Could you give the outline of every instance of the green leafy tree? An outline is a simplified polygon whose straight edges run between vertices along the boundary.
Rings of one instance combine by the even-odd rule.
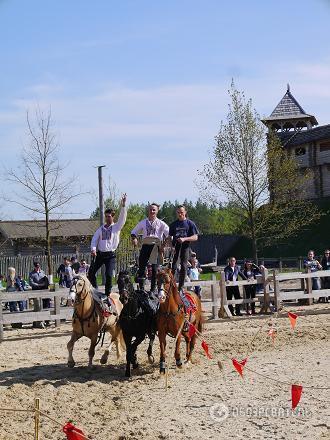
[[[220,200],[227,199],[229,209],[226,213],[232,220],[235,215],[239,220],[236,225],[242,232],[252,240],[253,251],[256,261],[259,246],[270,245],[278,240],[294,236],[300,230],[316,220],[321,215],[315,205],[307,199],[306,189],[310,178],[310,174],[298,168],[296,161],[286,153],[275,134],[271,133],[268,138],[268,146],[265,130],[256,111],[252,108],[252,100],[246,100],[243,92],[237,91],[233,83],[229,93],[231,100],[226,122],[221,122],[219,133],[215,138],[216,142],[211,152],[209,161],[199,173],[201,178],[200,187],[206,199],[214,203]]]

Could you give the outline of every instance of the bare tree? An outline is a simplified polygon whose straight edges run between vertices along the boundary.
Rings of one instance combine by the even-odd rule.
[[[299,169],[296,161],[286,153],[275,134],[270,133],[267,140],[265,130],[256,111],[252,107],[252,100],[246,100],[243,92],[237,91],[233,83],[229,93],[231,100],[226,123],[222,122],[209,161],[199,173],[201,178],[200,185],[203,194],[213,202],[217,201],[221,198],[225,198],[230,204],[231,210],[236,210],[236,215],[241,218],[241,229],[245,235],[251,238],[254,257],[257,261],[258,244],[265,246],[269,245],[278,240],[295,235],[301,229],[321,216],[314,204],[307,200],[306,190],[310,175],[306,172]]]
[[[50,234],[52,229],[51,220],[63,213],[69,202],[80,194],[74,187],[75,177],[67,179],[63,178],[63,170],[68,166],[61,163],[58,156],[60,149],[56,136],[52,130],[52,125],[51,110],[45,113],[38,109],[35,113],[35,120],[32,122],[28,112],[26,113],[29,141],[29,145],[22,150],[19,167],[8,171],[8,177],[10,181],[17,185],[20,190],[11,194],[9,201],[15,203],[19,206],[24,208],[36,217],[42,215],[45,220],[45,238],[47,254],[48,273],[52,275],[51,258],[51,239]]]

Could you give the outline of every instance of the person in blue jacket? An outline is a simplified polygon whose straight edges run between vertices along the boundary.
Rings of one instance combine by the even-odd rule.
[[[233,281],[237,281],[239,276],[245,281],[246,277],[239,266],[236,263],[236,257],[230,257],[229,264],[225,267],[224,271],[225,275],[225,282]],[[227,286],[226,288],[227,300],[232,300],[233,296],[235,300],[241,299],[239,290],[239,286]],[[242,316],[240,309],[240,304],[235,304],[235,314],[234,309],[232,305],[228,306],[230,311],[233,316]]]

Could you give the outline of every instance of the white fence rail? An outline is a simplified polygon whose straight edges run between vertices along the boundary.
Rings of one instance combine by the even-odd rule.
[[[61,291],[51,292],[47,290],[33,290],[35,291],[13,292],[0,292],[0,343],[4,338],[4,325],[19,323],[31,323],[41,321],[55,321],[55,326],[59,327],[62,319],[70,319],[72,316],[73,308],[69,307],[61,307],[61,298],[67,295],[67,291]],[[9,312],[3,311],[3,303],[10,302],[17,302],[20,301],[27,301],[28,309],[18,312]],[[48,298],[53,300],[54,307],[47,309],[43,309],[42,300]],[[33,300],[33,310],[30,310],[30,300]]]

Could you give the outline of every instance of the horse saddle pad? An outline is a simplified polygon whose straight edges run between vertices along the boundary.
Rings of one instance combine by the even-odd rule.
[[[190,305],[189,310],[188,308],[187,312],[195,313],[197,309],[197,305],[194,297],[187,291],[184,292],[184,293],[187,300],[189,301]]]

